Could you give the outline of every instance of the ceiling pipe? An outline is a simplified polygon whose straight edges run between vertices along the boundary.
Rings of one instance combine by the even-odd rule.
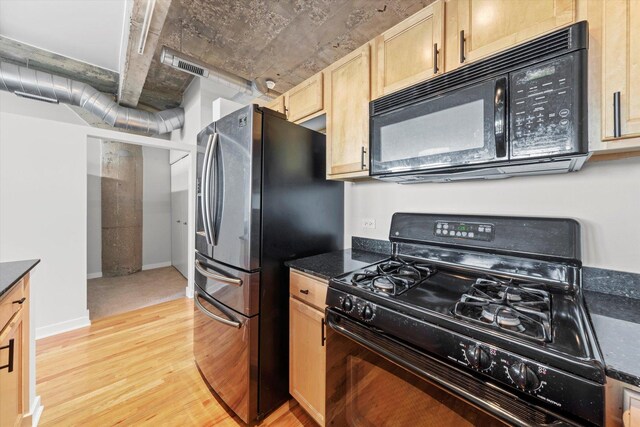
[[[180,128],[184,125],[184,111],[181,107],[153,113],[119,105],[108,95],[99,91],[88,84],[48,73],[5,62],[0,62],[0,90],[8,91],[20,96],[42,101],[57,103],[63,103],[81,107],[115,128],[151,134],[164,134]]]
[[[272,81],[264,81],[260,79],[250,81],[214,66],[205,63],[168,47],[163,46],[161,53],[160,62],[175,69],[200,77],[203,77],[215,81],[220,84],[231,88],[242,94],[253,97],[269,100],[274,99],[282,94],[269,88],[269,83],[274,84]]]

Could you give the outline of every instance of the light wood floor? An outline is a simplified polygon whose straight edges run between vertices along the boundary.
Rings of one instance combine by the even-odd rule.
[[[185,298],[97,320],[89,327],[37,341],[37,393],[41,396],[44,409],[40,426],[100,426],[123,425],[186,426],[243,426],[242,422],[227,411],[222,403],[213,396],[200,376],[193,360],[192,349],[193,301]],[[314,422],[297,404],[289,402],[261,422],[260,426],[315,426]]]

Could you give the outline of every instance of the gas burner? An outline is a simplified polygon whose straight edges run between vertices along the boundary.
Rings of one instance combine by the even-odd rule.
[[[516,313],[510,308],[494,304],[488,304],[482,308],[482,320],[491,324],[495,323],[501,327],[514,330],[518,332],[524,332],[525,330],[517,313]]]
[[[351,280],[351,284],[373,291],[395,296],[400,295],[436,273],[435,267],[427,264],[420,264],[410,261],[406,261],[399,259],[394,259],[379,264],[375,267],[375,271],[369,269],[353,274]]]
[[[536,284],[518,284],[511,281],[505,281],[493,278],[481,278],[465,293],[455,305],[453,311],[454,315],[476,322],[539,341],[551,342],[551,301],[549,293]]]

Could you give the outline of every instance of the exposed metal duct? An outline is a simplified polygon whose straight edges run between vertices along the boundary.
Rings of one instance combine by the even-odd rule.
[[[161,63],[196,76],[210,79],[238,91],[240,94],[270,100],[282,94],[269,88],[266,83],[258,80],[250,81],[221,69],[185,55],[168,47],[164,46],[161,52]]]
[[[8,91],[17,95],[47,102],[62,103],[78,106],[95,115],[108,124],[116,128],[152,134],[163,134],[181,128],[184,124],[184,111],[181,107],[153,113],[118,105],[110,96],[97,90],[90,85],[67,78],[5,62],[0,62],[0,89]]]

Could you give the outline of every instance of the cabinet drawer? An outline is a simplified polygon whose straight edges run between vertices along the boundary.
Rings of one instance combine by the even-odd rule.
[[[22,280],[18,283],[17,283],[9,293],[4,295],[0,300],[0,331],[9,322],[13,314],[20,309],[21,305],[17,303],[14,303],[14,301],[18,301],[22,299],[25,295],[24,290],[24,280]]]
[[[326,306],[325,302],[328,284],[324,281],[316,279],[301,273],[292,270],[290,276],[290,294],[294,297],[307,303],[323,311]]]

